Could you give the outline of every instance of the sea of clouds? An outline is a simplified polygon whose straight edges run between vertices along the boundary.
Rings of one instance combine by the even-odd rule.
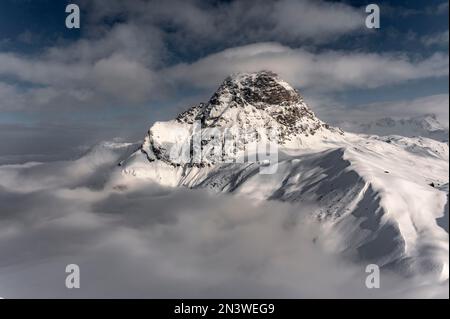
[[[382,272],[380,289],[367,289],[365,266],[346,261],[325,247],[322,238],[330,239],[319,223],[309,216],[310,208],[272,201],[268,202],[253,202],[238,196],[213,194],[205,190],[192,190],[184,188],[163,188],[146,182],[138,185],[114,187],[108,180],[112,170],[118,170],[117,162],[137,146],[133,144],[102,143],[77,160],[0,166],[0,298],[267,298],[359,298],[448,297],[448,283],[438,286],[425,281]],[[67,264],[77,264],[80,268],[80,289],[67,289],[65,285]]]

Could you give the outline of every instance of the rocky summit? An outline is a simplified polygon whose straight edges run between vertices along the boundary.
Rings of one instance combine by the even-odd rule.
[[[218,89],[212,96],[208,103],[202,103],[191,108],[177,117],[178,122],[191,124],[196,120],[201,121],[203,127],[228,127],[237,125],[247,129],[259,127],[265,129],[275,129],[279,131],[278,142],[283,143],[298,135],[308,136],[313,135],[322,128],[329,129],[328,125],[318,119],[306,104],[300,93],[274,73],[269,71],[260,71],[262,72],[236,74],[225,79]]]

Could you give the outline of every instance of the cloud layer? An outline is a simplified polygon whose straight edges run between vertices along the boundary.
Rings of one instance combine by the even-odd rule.
[[[381,290],[365,289],[365,267],[341,259],[323,245],[322,239],[331,240],[330,235],[308,216],[309,208],[276,202],[251,202],[244,198],[210,194],[202,190],[165,189],[149,184],[142,184],[127,188],[112,188],[108,185],[106,172],[111,170],[125,149],[118,144],[108,143],[97,147],[77,161],[7,166],[0,166],[0,255],[0,296],[6,298],[20,297],[59,298],[99,297],[146,298],[241,298],[380,297],[448,297],[448,286],[430,286],[425,282],[418,283],[414,278],[407,279],[383,272]],[[64,287],[66,264],[79,264],[81,272],[81,289],[69,290]]]
[[[57,107],[95,107],[110,101],[135,104],[159,95],[164,87],[168,89],[181,86],[212,91],[229,74],[239,72],[251,72],[267,69],[275,71],[296,87],[324,92],[337,91],[353,88],[373,88],[413,80],[448,76],[448,55],[437,53],[422,59],[413,59],[401,54],[352,53],[339,51],[311,52],[301,49],[295,49],[276,43],[260,43],[229,49],[211,55],[189,64],[182,63],[166,68],[155,70],[139,61],[118,53],[97,60],[68,64],[46,57],[35,61],[10,54],[0,54],[0,74],[13,77],[20,81],[28,82],[37,87],[19,90],[16,86],[0,83],[0,92],[6,101],[1,104],[3,110],[27,108],[31,105],[35,108],[50,106]]]
[[[286,0],[271,2],[236,1],[217,4],[206,4],[200,1],[151,1],[137,0],[125,1],[82,1],[86,15],[81,39],[68,43],[57,43],[31,55],[0,51],[0,109],[9,111],[74,110],[110,109],[115,106],[146,104],[167,98],[180,90],[180,85],[185,90],[206,89],[211,90],[230,73],[271,69],[299,88],[312,88],[326,92],[351,88],[371,88],[399,83],[409,80],[448,76],[448,54],[440,53],[414,58],[404,53],[374,53],[336,50],[317,50],[307,42],[335,41],[341,36],[368,31],[364,26],[365,8],[356,8],[345,4],[305,0],[300,1]],[[434,38],[426,38],[425,42],[432,43]]]
[[[340,36],[350,33],[363,31],[365,16],[363,8],[356,8],[345,4],[306,0],[283,0],[274,2],[248,1],[213,2],[172,0],[168,1],[156,1],[134,0],[125,2],[116,0],[106,2],[99,1],[85,1],[86,10],[92,11],[91,22],[95,23],[119,16],[135,21],[143,25],[155,25],[165,29],[169,28],[178,33],[169,41],[176,41],[177,45],[195,48],[194,39],[197,44],[208,42],[213,45],[234,45],[244,42],[256,42],[265,39],[283,38],[289,40],[309,40],[314,42],[333,41]]]
[[[168,78],[186,82],[191,81],[196,85],[203,87],[211,87],[211,83],[215,84],[232,72],[252,72],[267,69],[275,71],[293,85],[302,88],[313,88],[320,91],[341,90],[351,87],[362,88],[373,88],[410,80],[433,77],[439,77],[448,75],[448,55],[438,53],[424,59],[414,60],[402,54],[387,54],[353,53],[337,51],[328,51],[317,53],[310,52],[302,49],[294,49],[275,43],[259,43],[230,49],[211,55],[193,63],[177,65],[167,70]]]

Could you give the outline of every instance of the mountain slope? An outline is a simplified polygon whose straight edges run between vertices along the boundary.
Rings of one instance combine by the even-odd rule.
[[[432,274],[440,280],[448,280],[448,232],[437,224],[444,214],[448,194],[441,186],[448,183],[448,144],[425,138],[363,136],[344,132],[328,125],[317,118],[304,102],[299,93],[270,71],[237,75],[226,79],[208,103],[195,106],[172,121],[155,123],[149,131],[141,148],[121,163],[122,167],[111,183],[129,185],[140,179],[149,180],[168,186],[185,186],[193,188],[208,188],[218,192],[229,192],[259,200],[278,200],[308,207],[311,218],[322,220],[323,234],[320,240],[328,250],[338,251],[352,259],[373,263],[408,274]],[[341,240],[329,240],[337,237]]]

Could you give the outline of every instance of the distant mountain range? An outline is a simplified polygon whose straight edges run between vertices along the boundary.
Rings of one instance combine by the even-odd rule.
[[[381,118],[377,120],[364,123],[350,122],[342,122],[338,124],[341,127],[346,130],[357,133],[372,134],[383,136],[390,135],[397,135],[409,137],[416,137],[418,136],[425,137],[448,143],[449,137],[449,129],[439,122],[435,114],[425,114],[403,119],[396,119],[389,117]]]

